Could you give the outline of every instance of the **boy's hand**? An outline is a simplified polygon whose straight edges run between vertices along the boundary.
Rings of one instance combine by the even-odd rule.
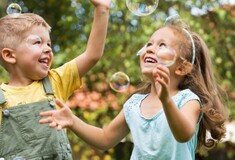
[[[56,126],[57,130],[61,130],[63,128],[68,128],[73,125],[73,121],[72,120],[73,114],[71,110],[70,110],[68,106],[67,106],[62,102],[58,99],[56,99],[55,102],[60,108],[59,110],[53,110],[42,112],[41,111],[40,116],[46,117],[42,119],[38,122],[41,124],[49,123],[49,127],[54,128],[55,128]]]
[[[111,2],[111,0],[91,0],[91,1],[95,7],[104,7],[108,9],[109,9],[109,8]]]

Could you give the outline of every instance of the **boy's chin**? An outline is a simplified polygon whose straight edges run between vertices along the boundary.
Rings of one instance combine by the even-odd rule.
[[[48,76],[48,73],[43,74],[39,75],[38,75],[32,78],[34,81],[42,80],[43,79]]]

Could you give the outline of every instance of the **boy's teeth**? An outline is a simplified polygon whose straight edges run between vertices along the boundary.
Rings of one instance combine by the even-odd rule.
[[[40,62],[45,63],[47,63],[49,61],[45,59],[44,60],[40,60]]]

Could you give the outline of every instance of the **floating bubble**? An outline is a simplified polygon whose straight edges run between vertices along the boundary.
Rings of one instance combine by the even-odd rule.
[[[176,59],[176,52],[172,49],[165,47],[161,47],[161,49],[160,47],[156,53],[157,61],[163,65],[168,67],[169,66],[173,65],[175,63]]]
[[[145,16],[149,15],[155,11],[158,5],[158,0],[126,0],[126,4],[128,9],[134,14],[138,16]]]
[[[138,56],[140,56],[144,50],[145,50],[147,45],[146,44],[135,54]]]
[[[21,13],[22,9],[21,9],[20,5],[19,5],[16,3],[11,3],[7,8],[6,13],[7,11],[7,15],[8,14]]]
[[[109,84],[112,89],[117,92],[125,92],[127,89],[130,83],[130,79],[127,74],[126,74],[123,72],[117,72],[115,73],[111,76],[111,78]]]

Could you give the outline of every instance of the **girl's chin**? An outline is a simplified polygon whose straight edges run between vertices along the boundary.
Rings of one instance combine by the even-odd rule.
[[[147,70],[142,70],[142,74],[147,75],[145,76],[151,75],[152,77],[152,73],[153,69],[145,69]]]

